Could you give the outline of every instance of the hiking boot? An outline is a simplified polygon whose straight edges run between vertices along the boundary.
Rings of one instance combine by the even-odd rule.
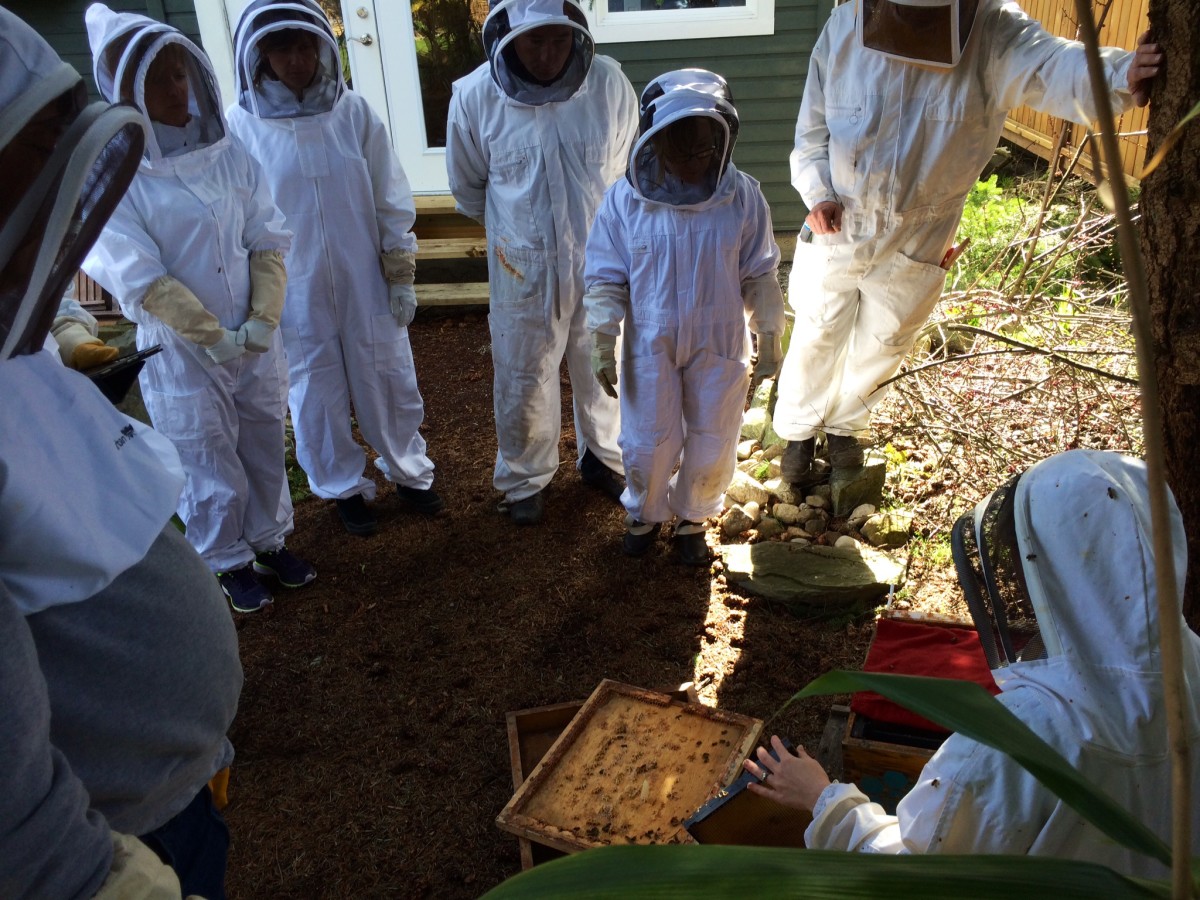
[[[704,524],[682,519],[674,530],[673,542],[680,561],[689,566],[708,566],[711,561],[711,555],[705,537],[706,530]]]
[[[349,534],[357,536],[367,536],[373,534],[377,527],[377,519],[367,506],[363,496],[359,494],[350,497],[336,500],[337,511],[346,530]]]
[[[223,592],[228,599],[234,611],[241,613],[251,613],[259,611],[272,603],[273,599],[269,591],[259,580],[250,564],[245,564],[239,568],[215,574]]]
[[[580,463],[580,470],[581,479],[585,484],[598,490],[613,499],[619,501],[625,486],[621,477],[594,455],[590,449],[586,449]]]
[[[443,511],[446,504],[432,488],[420,489],[396,484],[396,491],[398,495],[408,508],[419,514],[432,517]]]
[[[544,495],[542,491],[517,501],[513,501],[508,504],[508,514],[515,525],[536,525],[542,520],[544,509]]]
[[[780,474],[783,481],[790,483],[801,483],[810,476],[815,449],[815,436],[802,440],[788,440],[780,461]]]
[[[635,519],[627,518],[627,530],[622,542],[622,551],[626,556],[637,557],[644,555],[654,544],[661,528],[661,523],[645,523]]]
[[[301,587],[315,580],[316,572],[312,565],[296,556],[283,546],[276,550],[257,553],[253,565],[254,571],[260,574],[274,576],[282,587],[291,589]]]
[[[827,434],[829,461],[832,468],[839,469],[855,468],[863,466],[864,461],[864,449],[856,437]]]

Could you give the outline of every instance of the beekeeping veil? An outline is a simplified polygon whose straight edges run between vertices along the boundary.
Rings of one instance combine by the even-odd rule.
[[[250,113],[260,118],[292,117],[328,111],[345,90],[339,47],[328,19],[316,0],[253,0],[242,13],[235,31],[236,83],[237,102]],[[318,52],[319,77],[325,79],[332,89],[322,96],[323,103],[315,108],[296,104],[287,88],[257,77],[264,62],[261,46],[264,39],[285,29],[305,31],[315,35]]]
[[[645,199],[680,206],[701,203],[710,198],[727,170],[739,132],[739,119],[728,84],[722,76],[703,69],[689,68],[665,73],[652,80],[642,92],[639,107],[640,118],[638,136],[631,151],[627,177],[636,192]],[[713,142],[707,152],[711,162],[703,184],[681,185],[671,178],[656,144],[656,137],[662,136],[673,125],[689,118],[701,119],[712,123]]]
[[[595,46],[582,8],[573,0],[501,0],[494,2],[484,23],[482,36],[493,79],[507,96],[521,103],[535,106],[567,100],[576,93],[586,78],[594,56]],[[573,40],[573,47],[563,70],[551,84],[543,84],[533,79],[517,59],[513,43],[517,37],[542,26],[569,26]]]
[[[940,68],[952,68],[957,64],[966,47],[976,15],[979,0],[859,0],[861,5],[857,17],[858,39],[863,46],[900,60]]]
[[[43,345],[62,294],[136,173],[144,142],[143,119],[136,110],[99,103],[88,105],[82,77],[61,59],[40,36],[14,14],[0,8],[0,166],[4,182],[0,192],[0,360],[38,351]]]

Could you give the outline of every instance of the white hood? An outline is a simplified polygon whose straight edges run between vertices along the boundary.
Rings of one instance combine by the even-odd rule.
[[[238,105],[258,118],[279,118],[318,114],[331,110],[346,89],[342,71],[340,51],[332,27],[320,6],[313,0],[253,0],[242,13],[235,31],[235,82]],[[299,99],[283,84],[269,75],[255,78],[264,60],[258,46],[266,35],[285,29],[296,29],[310,32],[318,39],[320,69],[313,83]]]
[[[507,96],[517,102],[532,106],[568,100],[580,89],[590,69],[595,52],[594,41],[588,29],[585,15],[575,0],[501,0],[493,5],[484,23],[482,36],[493,80]],[[513,41],[522,34],[544,26],[567,26],[573,30],[574,46],[564,70],[553,83],[546,85],[533,80],[523,69],[516,57]]]

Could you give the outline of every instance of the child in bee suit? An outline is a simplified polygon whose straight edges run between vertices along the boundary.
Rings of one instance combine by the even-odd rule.
[[[243,12],[236,31],[236,102],[226,111],[231,130],[257,159],[294,236],[287,260],[288,282],[281,327],[289,368],[289,397],[298,459],[316,496],[335,501],[343,523],[351,534],[366,535],[375,531],[376,518],[364,501],[375,499],[376,483],[364,475],[365,453],[352,434],[351,408],[365,441],[378,452],[374,464],[395,487],[408,509],[431,516],[445,508],[432,487],[434,468],[419,430],[424,414],[407,327],[415,314],[415,207],[408,181],[390,146],[386,127],[363,98],[345,86],[337,41],[322,8],[312,0],[255,0]]]
[[[757,338],[758,358],[752,374],[757,381],[777,374],[785,311],[777,274],[780,255],[773,234],[769,208],[756,180],[734,168],[731,158],[738,131],[738,116],[724,78],[702,69],[683,69],[655,78],[641,94],[641,125],[625,177],[607,191],[587,243],[584,302],[593,345],[592,366],[599,383],[612,395],[620,384],[621,420],[620,443],[628,486],[622,497],[628,516],[623,552],[636,557],[651,548],[662,524],[678,516],[673,539],[682,562],[701,566],[709,561],[702,520],[718,513],[736,464],[736,448],[751,372],[751,330]],[[619,377],[616,357],[618,337],[624,339]]]
[[[188,478],[178,508],[188,539],[216,574],[235,611],[253,612],[273,600],[258,574],[271,575],[284,587],[299,587],[315,579],[314,569],[283,546],[294,521],[284,460],[286,370],[278,331],[286,280],[283,259],[291,238],[255,162],[237,139],[227,134],[208,57],[177,30],[140,15],[114,12],[98,2],[85,13],[96,83],[109,102],[133,102],[148,119],[149,133],[140,171],[88,257],[83,269],[116,297],[125,316],[136,323],[139,349],[159,344],[164,350],[150,359],[140,375],[143,398],[152,421],[177,447]]]

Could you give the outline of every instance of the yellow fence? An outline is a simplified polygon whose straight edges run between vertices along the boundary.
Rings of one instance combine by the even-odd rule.
[[[1056,145],[1061,142],[1059,153],[1064,163],[1070,160],[1087,138],[1087,129],[1022,106],[1011,113],[1006,124],[1005,138],[1047,159],[1054,157]],[[1101,24],[1100,37],[1103,44],[1131,49],[1136,46],[1137,38],[1147,27],[1148,0],[1094,0],[1092,13]],[[1145,159],[1147,108],[1134,108],[1120,117],[1117,124],[1123,167],[1127,176],[1138,177]],[[1073,39],[1078,36],[1074,0],[1022,0],[1022,8],[1054,34]],[[1084,146],[1077,172],[1090,178],[1094,169],[1090,145]]]

